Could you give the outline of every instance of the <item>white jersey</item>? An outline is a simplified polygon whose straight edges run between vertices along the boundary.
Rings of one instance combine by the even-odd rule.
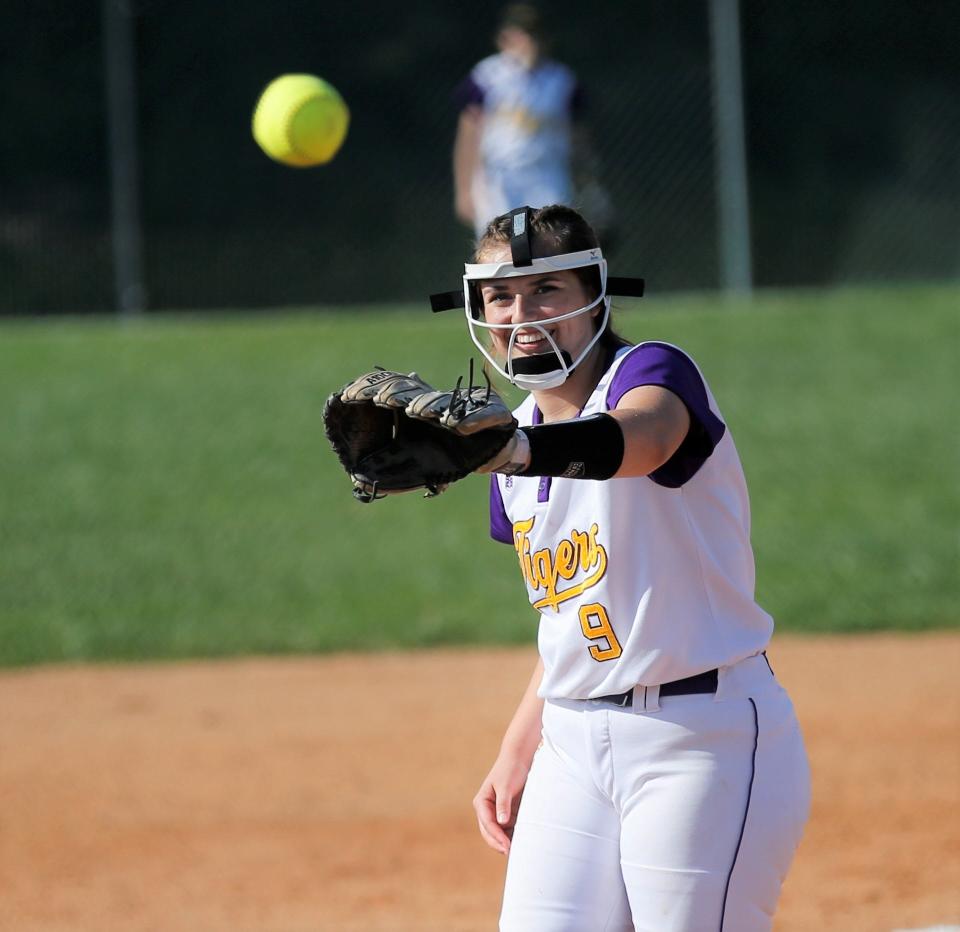
[[[653,686],[731,664],[763,651],[772,633],[772,618],[754,601],[754,563],[750,540],[750,511],[745,479],[734,443],[699,369],[683,351],[664,343],[646,343],[620,350],[581,412],[584,417],[612,409],[627,390],[645,384],[663,385],[686,402],[694,426],[672,460],[649,476],[601,481],[495,475],[491,479],[491,536],[515,546],[530,602],[540,613],[538,643],[545,670],[539,694],[548,699],[596,697],[625,691],[638,684]],[[532,395],[514,411],[521,427],[541,421]]]
[[[482,133],[480,141],[480,168],[473,185],[478,231],[493,217],[519,206],[538,207],[554,203],[568,204],[573,196],[570,164],[572,119],[579,102],[579,85],[572,71],[558,62],[543,58],[530,70],[509,54],[501,53],[487,57],[476,65],[457,92],[461,105],[479,105],[483,112]]]

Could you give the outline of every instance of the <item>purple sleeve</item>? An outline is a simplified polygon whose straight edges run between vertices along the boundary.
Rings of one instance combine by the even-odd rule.
[[[471,105],[482,105],[485,97],[483,88],[476,82],[471,74],[466,77],[455,89],[453,93],[453,98],[456,108],[461,111]]]
[[[725,425],[710,409],[706,388],[696,366],[683,352],[666,344],[658,343],[645,343],[632,350],[619,368],[611,382],[607,396],[608,409],[615,408],[620,399],[631,389],[645,385],[657,385],[668,389],[682,400],[690,413],[691,423],[689,431],[678,449],[669,460],[649,476],[655,482],[668,488],[678,488],[691,479],[708,459],[725,432]]]
[[[514,542],[512,525],[507,516],[505,510],[496,475],[490,475],[490,536],[495,540],[512,545]]]

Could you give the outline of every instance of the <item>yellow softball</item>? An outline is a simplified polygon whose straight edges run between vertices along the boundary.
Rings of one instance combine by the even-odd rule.
[[[343,143],[349,124],[349,110],[337,90],[322,78],[307,74],[284,74],[271,81],[262,92],[255,107],[252,120],[253,136],[262,150],[273,159],[289,166],[308,167],[330,162]]]

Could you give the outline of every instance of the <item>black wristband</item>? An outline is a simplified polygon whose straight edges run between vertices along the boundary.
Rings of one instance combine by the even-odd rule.
[[[604,413],[587,417],[531,427],[522,428],[530,442],[530,464],[520,475],[602,480],[613,477],[622,464],[624,453],[624,439],[622,430],[617,420],[608,414]]]

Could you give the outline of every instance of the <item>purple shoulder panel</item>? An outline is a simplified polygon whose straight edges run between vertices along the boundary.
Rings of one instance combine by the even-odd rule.
[[[657,385],[668,389],[683,401],[691,415],[691,426],[686,438],[669,461],[649,475],[653,481],[666,487],[678,488],[691,479],[707,460],[724,434],[726,427],[710,408],[705,385],[695,365],[682,351],[666,344],[653,342],[643,344],[631,350],[612,380],[607,395],[608,410],[615,408],[620,399],[631,389],[645,385]]]
[[[471,105],[482,105],[484,101],[485,96],[483,88],[478,84],[471,73],[454,89],[453,96],[453,100],[455,105],[458,110],[462,110]]]
[[[490,475],[490,534],[493,539],[510,545],[514,544],[512,525],[506,514],[496,475]]]

